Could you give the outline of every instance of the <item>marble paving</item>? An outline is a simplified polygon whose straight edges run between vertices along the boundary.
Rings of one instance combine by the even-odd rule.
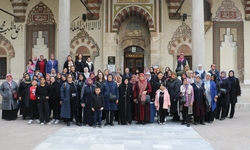
[[[35,150],[60,150],[64,149],[71,150],[131,150],[140,150],[138,149],[147,150],[211,150],[215,149],[204,139],[191,127],[187,127],[184,125],[180,125],[180,123],[173,123],[168,121],[165,125],[160,125],[156,123],[144,125],[136,125],[134,121],[131,125],[118,125],[116,121],[114,127],[109,126],[101,128],[85,127],[87,126],[79,127],[73,124],[69,127],[65,126],[51,136],[35,148]]]

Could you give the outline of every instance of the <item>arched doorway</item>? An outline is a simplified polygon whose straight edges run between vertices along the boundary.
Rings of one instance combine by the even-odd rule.
[[[136,69],[139,69],[140,72],[143,72],[144,68],[144,51],[141,47],[137,46],[130,46],[124,49],[124,73],[126,68],[129,68],[130,73],[134,73]]]

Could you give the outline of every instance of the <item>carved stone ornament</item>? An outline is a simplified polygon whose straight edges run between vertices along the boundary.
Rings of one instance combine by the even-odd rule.
[[[241,12],[238,9],[235,5],[233,1],[229,0],[224,0],[221,5],[218,9],[216,13],[216,15],[214,19],[212,20],[215,21],[243,21]]]
[[[92,43],[95,47],[96,49],[96,53],[93,54],[93,57],[95,57],[99,56],[99,53],[100,49],[97,43],[96,42],[86,31],[83,30],[80,32],[71,40],[70,45],[71,45],[75,42],[80,39],[85,39]]]
[[[205,35],[209,29],[213,26],[213,22],[211,21],[206,21],[205,20],[204,25]]]
[[[52,12],[49,7],[47,7],[44,3],[40,1],[39,4],[38,4],[32,8],[29,12],[26,25],[43,25],[52,24],[56,24],[53,13]]]

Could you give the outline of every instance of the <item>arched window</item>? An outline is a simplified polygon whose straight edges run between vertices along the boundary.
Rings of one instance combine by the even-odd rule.
[[[211,15],[212,16],[210,3],[208,1],[204,0],[204,21],[211,21],[211,17],[212,19]]]

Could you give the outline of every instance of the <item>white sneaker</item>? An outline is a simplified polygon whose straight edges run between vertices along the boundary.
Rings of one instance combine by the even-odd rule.
[[[36,119],[36,123],[40,124],[40,120],[38,119]]]
[[[53,123],[49,122],[46,124],[50,125]]]
[[[61,121],[57,119],[54,123],[57,124]]]
[[[164,122],[161,124],[165,125],[167,123]]]
[[[50,121],[51,123],[52,124],[57,120],[53,119]]]
[[[41,125],[44,125],[44,122],[42,122]]]
[[[162,123],[158,123],[161,125],[162,125]]]
[[[29,120],[28,125],[34,122],[33,121],[33,120]]]

